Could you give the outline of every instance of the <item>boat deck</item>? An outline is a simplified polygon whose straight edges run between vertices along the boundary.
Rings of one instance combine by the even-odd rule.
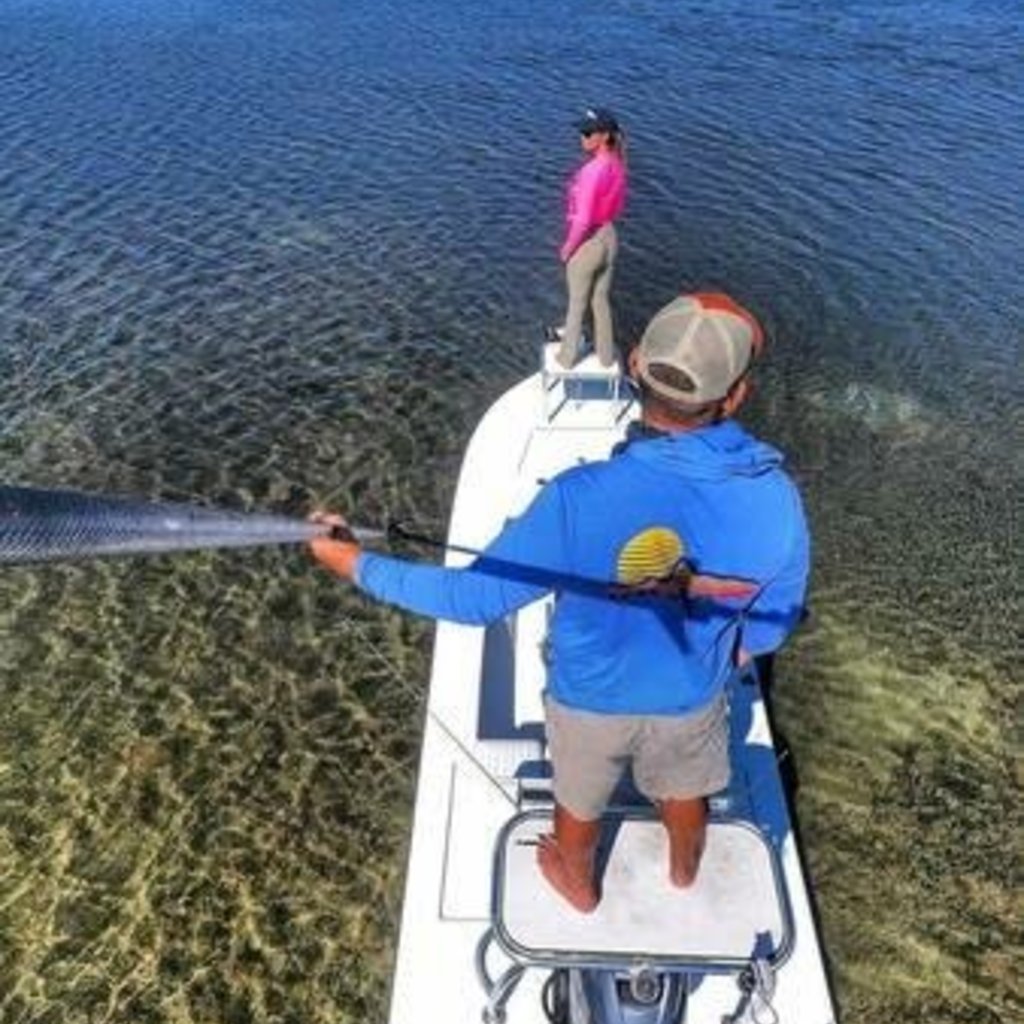
[[[446,1021],[478,1021],[486,999],[475,964],[482,938],[503,927],[508,949],[491,942],[482,968],[494,979],[518,962],[567,962],[574,946],[601,960],[618,952],[644,953],[722,968],[696,975],[687,999],[686,1024],[717,1024],[736,1008],[739,991],[733,954],[749,955],[755,926],[768,934],[770,948],[788,956],[779,974],[774,1003],[782,1019],[807,1024],[833,1024],[834,1014],[796,843],[790,824],[767,719],[757,686],[736,682],[731,702],[734,780],[711,804],[719,815],[741,819],[769,844],[785,898],[773,908],[759,903],[770,870],[756,856],[737,859],[737,842],[709,840],[708,859],[690,896],[668,888],[664,868],[636,871],[636,845],[658,860],[661,829],[652,824],[624,831],[610,861],[603,902],[591,920],[605,923],[612,937],[598,944],[589,933],[588,919],[558,905],[538,880],[527,833],[513,843],[506,886],[496,877],[496,852],[510,820],[535,807],[542,818],[526,817],[533,829],[550,809],[541,704],[545,673],[542,651],[549,602],[541,601],[488,628],[438,623],[389,1024],[418,1024],[428,1007],[444,1005]],[[593,362],[578,379],[549,365],[499,398],[480,423],[466,451],[450,523],[449,541],[472,550],[486,546],[507,519],[521,511],[547,479],[573,464],[606,458],[636,411],[611,375]],[[506,1005],[506,1024],[546,1024],[539,997],[548,969],[529,968]],[[751,911],[738,933],[709,931],[712,919],[732,917],[740,906]],[[691,923],[685,928],[648,928],[661,910]],[[655,914],[626,926],[640,906]],[[446,564],[465,565],[469,557],[451,552]],[[708,938],[698,949],[697,932]]]
[[[515,959],[531,963],[620,967],[633,961],[704,970],[739,969],[756,957],[780,960],[792,939],[788,911],[771,847],[760,831],[745,823],[729,820],[710,823],[701,869],[693,886],[684,890],[672,886],[667,876],[668,848],[666,831],[653,816],[626,816],[610,821],[598,859],[602,900],[592,914],[578,914],[556,895],[536,869],[535,854],[539,835],[551,831],[551,813],[534,810],[513,818],[500,837],[496,876],[495,925],[499,942]]]

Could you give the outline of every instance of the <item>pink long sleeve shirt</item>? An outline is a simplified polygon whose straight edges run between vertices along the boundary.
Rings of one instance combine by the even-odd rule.
[[[627,177],[624,164],[615,154],[600,152],[585,162],[572,177],[566,195],[566,236],[560,250],[561,259],[566,262],[581,244],[602,226],[615,220],[621,213],[625,204],[627,188]]]

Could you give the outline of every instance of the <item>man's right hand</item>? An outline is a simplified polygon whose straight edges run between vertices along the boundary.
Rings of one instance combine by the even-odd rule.
[[[758,588],[756,583],[745,579],[694,573],[686,561],[682,559],[670,575],[663,577],[650,577],[635,583],[614,585],[611,589],[613,595],[620,598],[635,596],[654,596],[672,599],[699,598],[745,598],[753,596]]]

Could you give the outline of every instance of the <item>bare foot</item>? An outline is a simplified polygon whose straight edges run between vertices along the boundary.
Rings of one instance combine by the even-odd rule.
[[[599,898],[589,872],[583,873],[574,870],[567,862],[553,835],[545,834],[539,837],[536,857],[539,868],[550,885],[580,913],[591,913],[597,908]]]
[[[700,861],[700,851],[688,851],[683,855],[674,855],[670,857],[670,880],[673,886],[680,888],[689,888],[696,879]]]

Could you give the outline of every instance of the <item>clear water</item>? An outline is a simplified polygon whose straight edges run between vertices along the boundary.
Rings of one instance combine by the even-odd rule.
[[[463,0],[2,0],[0,19],[0,449],[4,479],[297,512],[329,504],[368,524],[390,515],[434,529],[444,523],[462,448],[481,411],[534,364],[540,324],[558,319],[563,292],[556,262],[562,182],[577,158],[571,120],[588,103],[614,106],[629,129],[633,192],[614,299],[623,343],[680,287],[725,287],[761,312],[773,339],[750,424],[789,452],[814,516],[816,571],[811,623],[780,659],[779,711],[800,767],[802,824],[845,1021],[1005,1021],[1021,1008],[1011,857],[1021,782],[1010,752],[1021,648],[1024,339],[1024,13],[1016,0],[835,0],[831,3]],[[386,1006],[429,648],[429,626],[364,602],[310,567],[302,552],[259,552],[11,571],[0,579],[0,1021],[321,1022],[382,1020]]]

